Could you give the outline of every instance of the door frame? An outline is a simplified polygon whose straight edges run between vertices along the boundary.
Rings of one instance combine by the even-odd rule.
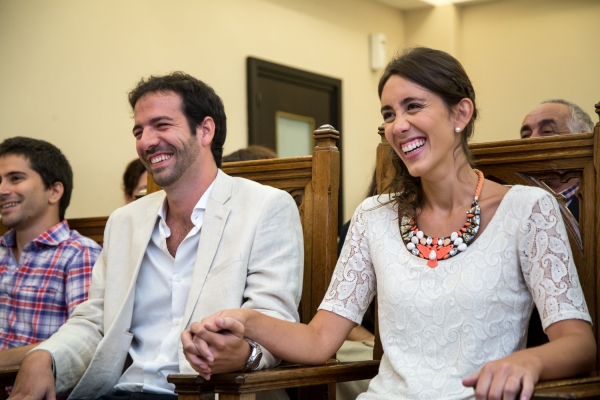
[[[293,68],[270,62],[252,57],[247,57],[247,94],[248,116],[248,134],[249,144],[255,143],[257,138],[259,137],[257,116],[258,110],[257,101],[261,101],[257,97],[258,78],[265,78],[293,84],[298,86],[330,92],[332,101],[331,108],[334,113],[333,120],[328,123],[341,133],[342,131],[342,109],[341,105],[342,95],[341,89],[342,84],[341,80]],[[341,151],[342,135],[336,147]]]
[[[247,86],[248,126],[248,145],[262,143],[258,139],[263,133],[259,132],[258,125],[258,104],[260,100],[258,90],[258,78],[265,78],[331,93],[331,101],[330,108],[332,112],[332,120],[327,122],[339,132],[343,132],[342,121],[342,80],[278,64],[252,57],[247,57]],[[338,202],[338,233],[343,223],[343,154],[342,149],[343,137],[341,133],[337,145],[340,152],[340,178]]]

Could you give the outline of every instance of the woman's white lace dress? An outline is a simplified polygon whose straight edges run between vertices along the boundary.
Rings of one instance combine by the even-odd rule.
[[[360,399],[462,399],[474,396],[473,389],[463,387],[461,380],[482,367],[486,362],[504,357],[525,346],[528,321],[535,301],[545,329],[554,322],[567,319],[579,319],[591,321],[574,265],[566,231],[555,199],[542,189],[514,185],[505,196],[487,227],[465,251],[447,260],[440,261],[436,268],[428,268],[426,260],[413,256],[405,247],[400,236],[397,215],[390,205],[380,206],[387,199],[374,197],[365,200],[355,212],[349,232],[327,293],[320,307],[358,323],[377,291],[379,325],[384,354],[378,375],[372,380],[368,392],[361,395]]]

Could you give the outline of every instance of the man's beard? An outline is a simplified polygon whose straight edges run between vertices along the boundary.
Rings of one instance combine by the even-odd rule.
[[[194,162],[199,155],[199,148],[195,136],[191,136],[186,145],[183,149],[178,149],[172,146],[168,146],[168,150],[172,152],[175,159],[174,165],[162,167],[153,170],[152,164],[146,166],[156,184],[162,187],[167,187],[172,185],[177,182],[180,178]],[[151,156],[147,156],[147,160],[142,160],[144,164],[149,163]],[[165,150],[163,149],[158,149],[152,153]]]

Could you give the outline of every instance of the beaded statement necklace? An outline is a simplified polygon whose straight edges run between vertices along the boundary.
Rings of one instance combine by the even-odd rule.
[[[467,218],[465,224],[460,230],[453,232],[447,237],[433,238],[424,234],[423,231],[419,230],[413,218],[408,216],[403,216],[401,223],[401,234],[407,249],[414,255],[428,260],[427,265],[431,268],[435,268],[438,264],[438,260],[444,260],[466,250],[468,245],[476,235],[479,229],[480,221],[480,208],[478,201],[484,179],[483,173],[478,170],[474,170],[479,177],[473,201],[471,206],[467,213]]]

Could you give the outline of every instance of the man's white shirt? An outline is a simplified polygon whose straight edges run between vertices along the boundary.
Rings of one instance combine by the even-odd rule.
[[[165,241],[172,234],[166,223],[167,203],[166,198],[158,212],[158,218],[140,268],[136,283],[131,332],[134,337],[129,352],[133,362],[121,377],[115,388],[135,392],[143,391],[168,394],[173,394],[174,385],[168,383],[166,379],[169,374],[179,373],[179,363],[177,350],[183,328],[182,323],[196,258],[203,255],[197,255],[201,229],[206,207],[214,182],[213,181],[194,207],[191,218],[194,226],[178,247],[174,259],[169,252]]]

